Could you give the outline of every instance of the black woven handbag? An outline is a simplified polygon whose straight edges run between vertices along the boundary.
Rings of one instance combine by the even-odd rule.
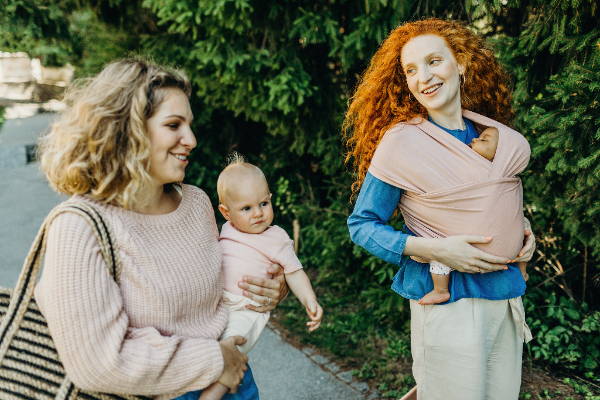
[[[59,205],[49,213],[38,232],[26,259],[15,289],[0,288],[0,400],[73,400],[77,399],[96,400],[150,400],[150,397],[99,393],[80,390],[67,377],[49,332],[47,324],[33,297],[34,288],[40,271],[45,248],[45,239],[46,231],[53,219],[62,212],[71,212],[79,214],[89,222],[95,232],[105,261],[114,279],[118,282],[120,265],[113,248],[109,230],[98,212],[90,206],[84,203],[67,202]]]

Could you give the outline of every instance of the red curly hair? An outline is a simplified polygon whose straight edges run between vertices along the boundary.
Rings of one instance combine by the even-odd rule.
[[[465,67],[461,89],[461,99],[462,107],[486,116],[508,125],[512,121],[513,113],[511,106],[511,91],[509,78],[496,59],[492,51],[487,48],[482,38],[471,32],[459,22],[431,18],[403,24],[392,31],[372,58],[369,66],[362,76],[348,108],[343,125],[343,130],[349,150],[346,157],[346,162],[353,160],[353,166],[356,171],[356,179],[352,186],[352,191],[355,195],[364,179],[376,148],[386,131],[399,122],[404,122],[418,116],[426,118],[428,112],[410,93],[401,63],[400,56],[403,46],[411,39],[422,34],[434,34],[444,39],[458,62]]]

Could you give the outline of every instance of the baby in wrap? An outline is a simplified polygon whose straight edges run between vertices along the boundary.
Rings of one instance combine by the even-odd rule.
[[[433,290],[428,293],[419,300],[419,304],[426,305],[442,303],[449,300],[450,294],[448,289],[449,281],[449,276],[451,269],[445,265],[435,261],[430,261],[430,271],[433,283]],[[499,133],[498,129],[492,127],[484,130],[478,137],[473,139],[469,146],[480,155],[490,161],[493,161],[499,141]],[[518,265],[525,280],[527,280],[528,276],[526,270],[527,262],[519,262]],[[417,261],[424,261],[417,258],[411,257]]]
[[[234,154],[231,161],[218,177],[217,188],[219,199],[219,210],[227,221],[222,227],[219,240],[223,253],[224,303],[229,309],[229,320],[226,328],[221,337],[242,336],[248,341],[238,348],[244,353],[248,353],[256,343],[269,318],[269,313],[253,311],[248,305],[258,307],[262,305],[244,296],[242,290],[236,285],[245,275],[271,277],[266,268],[273,264],[279,264],[283,269],[287,284],[305,308],[309,318],[307,324],[309,332],[317,329],[321,322],[323,311],[317,300],[309,279],[294,251],[293,242],[282,228],[271,224],[273,220],[273,209],[271,203],[271,194],[263,172],[257,167],[244,161],[240,155]],[[229,390],[224,384],[215,383],[202,392],[200,400],[220,400]]]

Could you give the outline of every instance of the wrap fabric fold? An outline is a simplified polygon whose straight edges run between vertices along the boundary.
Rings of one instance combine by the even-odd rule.
[[[513,320],[517,328],[517,331],[524,343],[529,343],[533,338],[531,331],[525,320],[525,312],[523,304],[521,297],[517,297],[508,300],[510,310],[512,314]]]
[[[493,255],[514,259],[523,246],[523,235],[522,186],[521,181],[516,175],[524,170],[529,160],[530,150],[527,140],[518,132],[498,122],[471,111],[463,110],[463,116],[481,126],[498,128],[499,142],[493,161],[487,160],[469,147],[429,121],[420,118],[395,125],[386,133],[375,151],[369,170],[375,177],[405,191],[399,204],[400,211],[408,228],[419,236],[433,238],[455,235],[475,235],[490,236],[494,239],[488,244],[475,244],[479,248]]]

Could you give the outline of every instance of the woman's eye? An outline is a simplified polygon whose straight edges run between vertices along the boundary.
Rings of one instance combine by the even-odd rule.
[[[432,59],[430,62],[430,64],[435,65],[439,64],[442,61],[439,59]]]
[[[407,69],[405,73],[409,75],[411,75],[415,73],[415,69],[414,68],[411,68]]]
[[[168,127],[172,130],[177,130],[179,127],[179,123],[169,123],[171,124],[167,124],[167,128]]]

